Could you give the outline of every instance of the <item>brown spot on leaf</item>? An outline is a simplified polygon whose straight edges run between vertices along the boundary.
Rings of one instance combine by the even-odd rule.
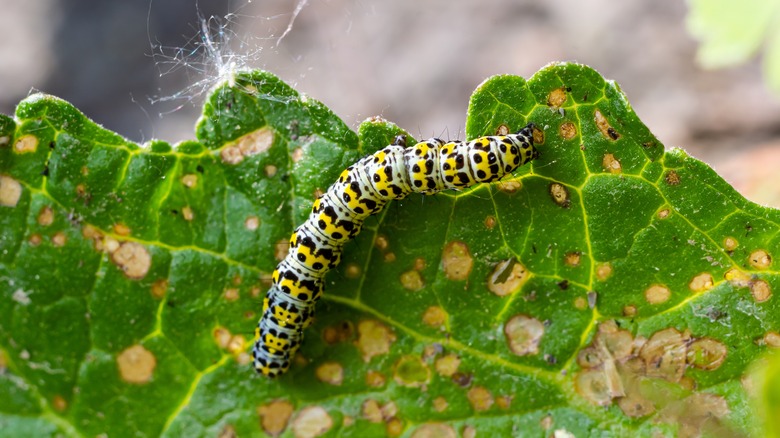
[[[730,436],[729,429],[720,423],[720,419],[724,417],[730,413],[726,400],[718,395],[698,392],[682,400],[668,404],[658,415],[658,421],[679,426],[677,434],[680,438],[691,438],[703,436]]]
[[[302,148],[298,147],[299,148],[294,149],[292,153],[291,158],[294,163],[297,163],[303,159],[303,157],[304,153]]]
[[[368,371],[366,375],[366,382],[367,386],[374,388],[378,388],[384,386],[386,381],[385,376],[381,373],[377,371]]]
[[[232,336],[231,332],[226,328],[221,326],[214,329],[212,335],[215,342],[220,349],[226,350],[229,346]]]
[[[612,174],[622,174],[622,166],[619,160],[615,158],[613,154],[608,153],[603,156],[602,165],[603,169],[604,169]]]
[[[400,281],[402,286],[407,290],[414,292],[421,290],[425,287],[425,283],[419,271],[413,270],[403,272],[400,276]]]
[[[712,275],[706,272],[703,272],[693,277],[688,286],[691,291],[695,293],[703,292],[711,289],[714,285],[714,281]]]
[[[610,140],[616,140],[620,138],[620,134],[615,130],[601,112],[597,109],[594,115],[594,120],[597,126],[597,127],[604,137]]]
[[[386,354],[390,351],[390,346],[397,339],[392,330],[383,323],[376,320],[364,320],[358,323],[358,339],[354,342],[362,356],[364,361],[368,362],[375,356]]]
[[[460,241],[453,241],[445,245],[442,256],[442,262],[444,273],[449,280],[460,281],[467,279],[471,271],[473,264],[473,259],[466,244]]]
[[[496,186],[499,190],[505,193],[510,194],[516,193],[518,191],[522,188],[522,183],[517,180],[509,180],[503,181],[504,180],[497,182]]]
[[[271,178],[275,176],[278,170],[276,166],[272,165],[266,165],[264,169],[264,171],[267,177]]]
[[[438,306],[429,306],[425,311],[422,317],[423,323],[431,327],[436,328],[443,328],[447,322],[448,316],[445,310]]]
[[[113,227],[114,233],[120,236],[127,236],[131,234],[131,232],[130,228],[126,225],[122,223],[117,223],[113,225]]]
[[[589,401],[594,404],[602,406],[606,406],[612,404],[612,397],[607,380],[607,377],[603,371],[599,370],[585,370],[577,374],[575,378],[575,388],[576,392]]]
[[[461,435],[462,438],[475,438],[477,432],[475,427],[470,425],[465,425],[462,430]]]
[[[622,312],[624,316],[631,317],[636,316],[637,312],[637,307],[634,305],[627,305],[623,307],[623,312]]]
[[[665,303],[671,296],[671,292],[669,288],[664,285],[654,284],[647,288],[644,294],[646,299],[648,303],[653,305]]]
[[[727,348],[723,343],[707,337],[696,340],[690,344],[687,355],[687,363],[697,368],[704,369],[710,371],[719,368],[725,360],[727,353]]]
[[[154,282],[151,287],[151,293],[154,298],[159,299],[163,298],[166,294],[169,283],[167,279],[159,279]]]
[[[189,188],[193,188],[197,185],[198,181],[198,175],[196,174],[186,174],[181,177],[181,182],[185,187]]]
[[[532,135],[533,139],[535,145],[540,145],[544,144],[545,140],[545,138],[544,131],[535,126],[532,131]]]
[[[362,417],[370,422],[375,423],[380,423],[383,421],[383,417],[381,409],[379,402],[373,399],[368,399],[362,403],[361,409]]]
[[[569,208],[571,203],[570,196],[567,188],[560,183],[554,182],[549,185],[549,192],[554,202],[558,205],[564,208]]]
[[[393,252],[389,252],[383,255],[383,261],[387,263],[391,263],[395,261],[396,260],[396,256]]]
[[[510,130],[509,126],[505,124],[500,124],[496,130],[496,135],[503,136],[509,135],[510,131]]]
[[[273,436],[277,436],[284,432],[287,427],[288,422],[293,412],[293,407],[291,403],[285,400],[275,400],[267,404],[257,407],[257,412],[260,419],[260,423],[263,430],[266,434]]]
[[[668,218],[670,214],[670,210],[667,208],[665,208],[657,212],[657,214],[658,218],[662,220]]]
[[[239,289],[235,288],[226,288],[223,293],[223,297],[226,301],[231,302],[237,301],[240,297],[240,294]]]
[[[122,351],[117,357],[117,364],[121,378],[128,383],[137,384],[143,384],[147,383],[151,380],[156,364],[156,359],[154,355],[140,344],[137,344]]]
[[[734,238],[730,236],[727,236],[723,241],[723,245],[725,250],[728,251],[734,251],[738,246],[738,241]]]
[[[374,243],[375,247],[381,251],[386,251],[389,246],[389,242],[386,236],[382,235],[379,235],[375,238]]]
[[[35,234],[31,234],[28,240],[29,244],[32,246],[36,246],[40,245],[42,241],[42,237],[40,234],[34,233]]]
[[[400,436],[403,431],[403,424],[401,420],[397,418],[392,418],[386,421],[386,435],[390,438]]]
[[[22,154],[35,152],[37,148],[39,141],[37,137],[31,134],[27,134],[17,139],[17,141],[15,142],[13,150],[17,153]]]
[[[182,214],[182,218],[187,221],[191,221],[194,220],[194,212],[190,206],[184,206],[181,210]]]
[[[573,123],[569,122],[564,122],[566,123],[561,124],[559,128],[559,132],[562,138],[569,140],[573,138],[577,135],[577,128]]]
[[[111,254],[111,258],[115,265],[124,272],[127,277],[133,279],[141,279],[145,277],[151,265],[151,257],[145,246],[135,242],[124,242]]]
[[[548,94],[547,105],[553,109],[557,109],[561,107],[566,101],[567,95],[565,87],[561,87],[553,90]]]
[[[751,279],[750,275],[736,268],[730,268],[724,275],[724,279],[728,281],[732,285],[736,287],[742,287],[749,286]]]
[[[655,332],[643,346],[639,353],[639,357],[644,361],[646,368],[646,375],[650,377],[658,377],[673,382],[679,382],[685,369],[687,353],[687,348],[690,338],[688,333],[682,333],[674,328],[668,328],[663,330]]]
[[[292,421],[291,426],[293,433],[296,438],[314,438],[322,435],[329,431],[333,425],[333,421],[329,414],[321,406],[310,406],[301,410]]]
[[[487,229],[492,230],[495,226],[497,222],[495,217],[490,215],[485,218],[484,224]]]
[[[578,267],[581,262],[581,252],[577,251],[573,251],[565,254],[564,258],[564,262],[566,266],[571,267]]]
[[[544,333],[544,326],[539,320],[522,314],[518,314],[509,319],[504,326],[504,332],[509,349],[517,356],[533,355],[538,353],[538,347]]]
[[[59,231],[54,234],[51,239],[53,246],[57,247],[61,247],[65,245],[67,242],[67,237],[63,232]]]
[[[596,279],[600,281],[604,281],[608,279],[612,275],[613,271],[612,265],[608,262],[597,264],[596,269]]]
[[[0,206],[11,207],[15,207],[20,199],[22,191],[22,186],[18,181],[10,177],[4,175],[0,175]]]
[[[244,225],[246,229],[250,231],[254,231],[258,229],[260,224],[260,219],[256,216],[248,216],[245,220]]]
[[[337,362],[324,362],[316,369],[315,374],[318,380],[336,386],[338,386],[342,384],[344,376],[343,366]]]
[[[272,145],[274,140],[274,132],[270,127],[266,126],[244,135],[224,147],[221,152],[221,156],[223,161],[228,164],[238,164],[246,157],[254,155],[268,151]]]
[[[323,340],[327,343],[331,345],[341,342],[346,342],[351,340],[354,335],[354,326],[352,322],[348,321],[343,321],[329,326],[328,326],[323,329]]]
[[[362,274],[362,270],[360,266],[354,263],[349,263],[345,268],[345,275],[347,278],[354,279],[360,278]]]
[[[772,295],[771,287],[767,281],[761,280],[755,280],[750,283],[750,291],[755,301],[759,303],[764,302],[770,299]]]
[[[448,354],[439,358],[435,362],[435,369],[438,374],[444,377],[450,377],[454,375],[457,371],[461,361],[458,355],[452,354]]]
[[[54,213],[50,206],[45,206],[40,209],[37,219],[38,224],[44,227],[48,226],[52,224],[54,220]]]
[[[489,390],[481,386],[474,386],[467,392],[467,397],[473,409],[478,412],[486,411],[493,405],[494,401],[493,396]]]
[[[678,173],[674,170],[668,170],[665,176],[665,181],[667,185],[674,186],[679,185],[681,181],[681,179]]]
[[[52,400],[51,404],[54,409],[59,412],[63,412],[67,409],[68,405],[67,401],[60,395],[55,395]]]
[[[433,409],[437,412],[442,412],[446,410],[448,406],[448,402],[447,401],[444,397],[440,396],[437,396],[433,401]]]
[[[419,257],[414,260],[412,269],[419,271],[422,271],[426,266],[425,258]]]
[[[583,310],[587,308],[588,306],[587,300],[583,297],[579,297],[575,298],[574,303],[575,308],[579,310]]]
[[[285,259],[289,252],[289,241],[286,239],[279,239],[274,245],[274,257],[277,261],[281,261]]]
[[[762,249],[758,249],[749,254],[749,263],[753,268],[761,270],[766,269],[771,265],[772,259],[769,253]]]
[[[411,434],[411,438],[457,438],[457,433],[453,427],[447,424],[441,423],[427,423],[420,426]]]
[[[774,331],[770,331],[765,334],[763,338],[763,343],[767,346],[773,348],[780,348],[780,333]]]
[[[488,289],[493,293],[499,296],[505,296],[519,291],[529,278],[528,273],[524,266],[514,258],[502,261],[497,264],[489,276],[487,283]]]

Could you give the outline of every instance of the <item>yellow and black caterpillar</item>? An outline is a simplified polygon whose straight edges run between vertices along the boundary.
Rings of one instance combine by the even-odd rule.
[[[380,211],[388,201],[404,198],[412,192],[430,194],[449,189],[463,189],[475,184],[496,181],[538,156],[533,144],[533,123],[514,134],[481,137],[468,142],[455,141],[446,143],[435,138],[406,147],[406,136],[398,136],[392,144],[362,159],[342,172],[337,182],[315,201],[309,218],[292,233],[288,255],[279,264],[273,274],[273,284],[265,296],[263,314],[257,326],[255,343],[252,351],[255,369],[263,375],[274,377],[287,372],[292,357],[298,349],[303,339],[303,330],[312,323],[315,304],[323,292],[323,279],[326,272],[338,265],[343,245],[358,234],[366,218]]]

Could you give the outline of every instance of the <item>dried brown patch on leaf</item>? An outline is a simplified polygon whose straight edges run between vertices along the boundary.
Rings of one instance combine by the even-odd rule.
[[[559,129],[559,133],[564,140],[569,140],[577,136],[577,128],[573,123],[569,122],[565,122],[560,125]]]
[[[484,225],[488,230],[492,230],[495,226],[497,223],[497,221],[495,217],[491,215],[490,215],[485,218]]]
[[[728,236],[723,240],[723,246],[726,251],[733,251],[737,248],[739,244],[737,240],[734,237]]]
[[[608,153],[603,156],[602,165],[603,169],[604,169],[612,174],[622,174],[622,166],[620,162],[613,154]]]
[[[254,231],[258,229],[260,225],[260,219],[256,216],[251,215],[253,216],[249,216],[245,219],[244,224],[245,228],[250,231]]]
[[[197,186],[198,180],[199,179],[197,174],[186,174],[181,177],[181,182],[185,187],[189,188],[193,188]]]
[[[535,145],[540,145],[544,144],[545,140],[545,136],[544,131],[538,128],[539,127],[534,127],[532,131],[532,135],[534,142]]]
[[[333,420],[324,408],[317,406],[309,406],[299,411],[291,423],[291,427],[295,438],[314,438],[322,435],[329,431],[333,425]]]
[[[372,399],[367,399],[369,400],[364,401],[361,407],[361,413],[362,417],[370,422],[375,423],[381,423],[383,419],[380,403],[376,400]]]
[[[714,285],[714,281],[712,275],[706,272],[703,272],[693,277],[688,286],[692,292],[697,293],[704,292],[711,289]]]
[[[600,281],[604,281],[608,279],[612,275],[613,271],[612,265],[608,261],[603,263],[599,263],[596,267],[596,279]]]
[[[287,427],[290,418],[293,412],[293,405],[289,402],[285,400],[275,400],[267,404],[262,405],[257,408],[257,412],[260,419],[260,425],[265,433],[272,436],[278,436],[284,432]]]
[[[22,186],[18,181],[10,177],[4,175],[0,175],[0,206],[11,207],[15,207],[20,199],[22,192]]]
[[[364,320],[358,323],[358,339],[354,342],[362,356],[364,361],[368,362],[375,356],[386,354],[390,351],[391,344],[396,340],[396,336],[388,326],[381,322],[376,320]]]
[[[597,109],[594,115],[594,120],[597,127],[604,137],[610,140],[616,140],[620,138],[620,134],[614,129],[604,115]]]
[[[270,127],[266,126],[244,135],[235,140],[235,141],[224,146],[221,152],[222,161],[228,164],[238,164],[246,157],[262,153],[268,151],[273,144],[275,135],[273,131]]]
[[[548,94],[547,105],[552,109],[558,109],[566,102],[567,96],[566,87],[561,87],[553,90]]]
[[[122,223],[117,223],[112,226],[114,233],[120,236],[129,236],[131,233],[131,229],[126,225]]]
[[[383,235],[377,235],[374,241],[374,243],[375,247],[381,251],[384,251],[388,249],[389,245],[389,241],[387,237]]]
[[[54,220],[54,212],[50,206],[45,206],[40,209],[37,217],[37,221],[40,226],[46,227],[52,224]]]
[[[240,297],[240,293],[238,288],[226,288],[223,293],[223,297],[226,301],[231,302],[237,301]]]
[[[14,145],[13,149],[15,153],[22,154],[31,153],[36,152],[39,141],[37,137],[30,134],[28,134],[18,138]]]
[[[771,286],[764,280],[755,280],[750,283],[750,291],[755,301],[760,303],[768,300],[771,298],[772,294]]]
[[[127,277],[133,279],[141,279],[145,277],[151,265],[151,256],[145,246],[135,242],[123,242],[116,250],[111,253],[111,258],[115,265],[122,270]]]
[[[291,155],[291,158],[294,163],[296,163],[300,162],[303,158],[304,152],[302,148],[298,147],[299,148],[294,149]]]
[[[504,332],[507,344],[511,352],[519,356],[533,355],[539,352],[538,348],[544,333],[544,324],[537,319],[526,315],[518,314],[509,319],[504,326]]]
[[[442,412],[446,410],[448,406],[448,402],[447,401],[444,397],[440,396],[437,396],[433,401],[433,409],[437,412]]]
[[[623,311],[622,312],[624,316],[631,317],[636,316],[637,312],[637,307],[634,305],[629,304],[623,307]]]
[[[323,340],[327,343],[331,345],[342,342],[348,342],[354,337],[355,329],[354,324],[350,321],[344,321],[323,328]]]
[[[331,385],[338,386],[343,383],[344,373],[343,367],[340,363],[331,361],[332,362],[326,362],[317,367],[315,374],[318,380]]]
[[[563,185],[559,183],[555,182],[549,185],[549,193],[555,203],[561,207],[565,208],[569,208],[571,203],[570,195],[568,189]]]
[[[281,261],[285,259],[289,252],[289,240],[285,239],[280,239],[275,243],[274,248],[274,257],[277,261]]]
[[[154,370],[156,367],[156,358],[154,354],[138,343],[124,350],[118,355],[116,360],[120,376],[125,382],[136,384],[144,384],[149,382],[152,378]]]
[[[733,432],[719,420],[729,414],[730,410],[725,399],[718,395],[698,392],[680,401],[671,403],[658,413],[658,421],[670,424],[678,425],[678,436],[682,438],[691,438],[703,436],[732,436]]]
[[[529,278],[528,272],[523,265],[514,258],[502,261],[497,264],[489,276],[487,284],[489,290],[493,293],[499,296],[505,296],[519,291]]]
[[[749,263],[753,268],[761,270],[766,269],[771,265],[772,259],[771,255],[765,250],[761,249],[757,249],[752,252],[749,256]]]
[[[678,173],[674,170],[670,170],[666,172],[664,179],[667,185],[674,186],[681,184],[681,179]]]
[[[444,377],[452,377],[456,373],[461,362],[460,357],[454,354],[448,354],[437,359],[436,359],[434,367],[438,374]]]
[[[679,382],[682,377],[685,370],[687,357],[687,350],[690,343],[690,335],[686,332],[683,333],[674,328],[668,328],[656,332],[650,337],[639,352],[639,356],[644,362],[647,376],[661,378],[673,382]]]
[[[473,258],[470,253],[468,247],[464,242],[458,241],[452,241],[445,246],[442,255],[442,264],[445,275],[449,280],[460,281],[467,279],[473,266]]]
[[[481,386],[473,386],[467,393],[467,398],[473,409],[478,412],[486,411],[492,407],[494,400],[492,393],[488,389]]]
[[[67,242],[67,236],[61,231],[59,231],[54,234],[51,239],[53,246],[57,247],[61,247],[65,245]]]
[[[445,328],[448,318],[448,314],[442,307],[436,306],[430,306],[424,311],[422,318],[423,323],[433,328]]]
[[[657,214],[658,218],[662,220],[668,218],[671,212],[670,209],[666,208],[659,210]]]
[[[366,377],[366,382],[367,386],[374,388],[378,388],[384,386],[386,382],[385,376],[380,372],[371,370],[367,372]]]
[[[564,264],[569,267],[578,267],[581,262],[581,251],[573,251],[565,254],[564,259]]]
[[[576,297],[574,301],[574,307],[579,310],[585,310],[588,306],[587,299],[583,297]]]
[[[423,278],[419,271],[412,269],[413,270],[406,271],[401,274],[399,279],[401,284],[404,289],[414,292],[422,290],[426,286]]]
[[[496,186],[499,190],[505,193],[510,194],[516,193],[518,191],[522,188],[522,183],[518,180],[505,180],[507,181],[502,180],[497,183]]]
[[[181,209],[182,215],[182,217],[184,220],[189,222],[194,220],[194,213],[193,209],[189,206],[185,206]]]
[[[698,339],[691,343],[688,349],[687,358],[687,363],[694,367],[710,371],[719,368],[725,360],[727,355],[727,347],[721,342],[714,339],[705,337],[705,338]]]
[[[745,287],[749,286],[752,279],[750,275],[736,268],[731,268],[724,273],[724,279],[729,282],[732,286],[739,287]]]
[[[448,424],[440,423],[427,423],[420,426],[411,434],[411,438],[457,438],[457,434],[454,428]]]
[[[655,305],[664,303],[670,299],[671,295],[671,290],[667,286],[659,284],[654,284],[647,288],[644,293],[646,301],[650,304]]]
[[[214,329],[212,333],[213,338],[215,342],[219,348],[224,350],[228,348],[232,338],[232,334],[227,328],[219,326]]]
[[[362,274],[362,270],[360,266],[354,263],[349,263],[345,268],[345,275],[347,278],[354,279],[360,278]]]
[[[271,165],[269,164],[264,167],[264,171],[267,177],[271,178],[275,176],[278,170],[277,166]]]
[[[477,431],[475,427],[471,425],[465,425],[462,430],[461,435],[462,438],[475,438],[477,433]]]
[[[496,135],[503,136],[509,135],[510,131],[510,130],[509,126],[505,124],[500,124],[496,130]]]

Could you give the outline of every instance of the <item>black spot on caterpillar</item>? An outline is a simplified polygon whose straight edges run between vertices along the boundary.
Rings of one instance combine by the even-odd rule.
[[[447,142],[434,138],[407,148],[405,136],[398,136],[392,144],[362,159],[342,172],[338,180],[320,197],[315,201],[309,218],[292,233],[289,254],[279,264],[273,274],[273,282],[264,300],[263,314],[258,324],[252,352],[255,370],[264,375],[274,377],[286,372],[303,339],[303,331],[312,323],[315,304],[323,292],[323,279],[326,272],[338,265],[343,245],[358,234],[366,218],[379,212],[389,201],[403,198],[411,193],[433,194],[448,189],[462,189],[481,183],[496,181],[535,158],[538,154],[533,145],[533,123],[514,134],[481,137],[468,142]]]

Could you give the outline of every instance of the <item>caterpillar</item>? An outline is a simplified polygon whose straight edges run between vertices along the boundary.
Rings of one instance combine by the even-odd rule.
[[[277,267],[272,276],[272,284],[263,302],[263,313],[255,332],[255,342],[252,350],[253,362],[256,371],[266,376],[275,377],[286,372],[303,339],[303,332],[313,321],[315,304],[322,294],[324,274],[338,265],[343,245],[358,234],[366,218],[379,212],[389,201],[403,198],[412,193],[432,194],[449,189],[463,189],[476,184],[496,181],[538,156],[533,144],[533,124],[529,124],[514,134],[481,137],[468,142],[455,141],[446,143],[436,137],[406,148],[406,136],[397,136],[393,143],[371,155],[367,155],[343,171],[336,182],[315,201],[308,219],[293,232],[289,242],[289,252]]]

